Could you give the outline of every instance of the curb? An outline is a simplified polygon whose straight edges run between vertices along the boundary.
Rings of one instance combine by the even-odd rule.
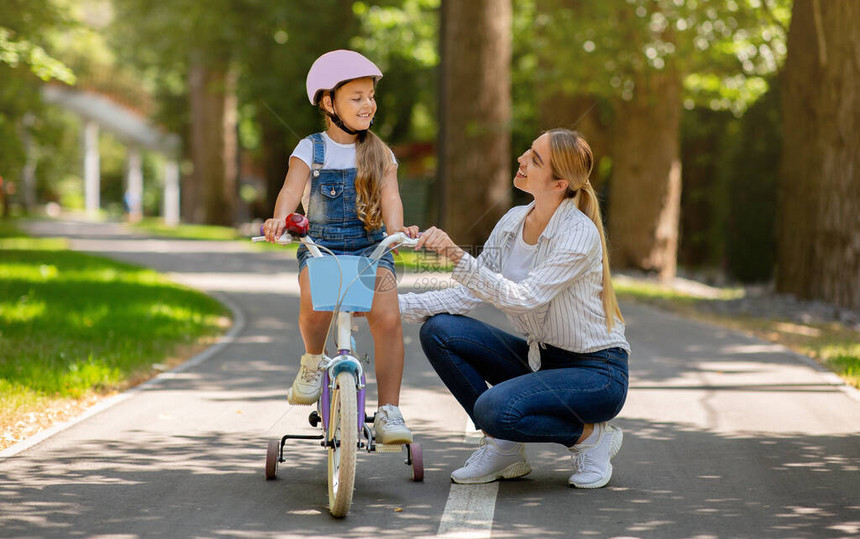
[[[229,309],[233,318],[233,324],[225,335],[221,336],[215,344],[169,371],[164,372],[115,396],[106,399],[92,406],[79,415],[69,420],[56,424],[25,439],[8,448],[0,451],[0,463],[7,458],[15,456],[33,447],[59,433],[132,397],[141,392],[153,388],[187,370],[200,365],[210,359],[218,352],[228,345],[233,343],[237,335],[244,331],[247,321],[247,317],[240,307],[225,295],[217,292],[208,294],[222,303]]]

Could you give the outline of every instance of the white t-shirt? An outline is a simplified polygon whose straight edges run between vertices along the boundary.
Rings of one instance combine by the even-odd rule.
[[[524,241],[523,234],[524,225],[521,225],[508,256],[502,264],[502,275],[506,278],[517,283],[523,281],[528,275],[534,265],[534,261],[537,249],[537,244],[533,245],[528,244]]]
[[[325,157],[323,165],[323,169],[327,169],[342,170],[356,167],[356,152],[354,143],[348,144],[341,144],[333,141],[324,131],[322,135],[325,145]],[[313,144],[310,139],[304,138],[298,144],[292,153],[290,157],[296,157],[303,161],[310,168],[312,168],[313,158]],[[395,164],[398,164],[393,152],[391,154]]]
[[[322,135],[325,145],[325,153],[323,169],[342,170],[357,167],[355,143],[343,144],[335,142],[324,131]],[[290,157],[295,157],[301,160],[312,170],[313,160],[313,142],[308,138],[303,138],[297,145]],[[306,212],[309,204],[311,186],[312,182],[308,181],[305,186],[301,200]],[[397,161],[392,151],[391,154],[395,166]]]

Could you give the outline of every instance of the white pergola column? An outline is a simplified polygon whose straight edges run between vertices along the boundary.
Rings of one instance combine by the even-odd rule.
[[[36,120],[36,116],[28,112],[23,117],[20,126],[20,137],[25,154],[25,164],[21,172],[22,188],[24,206],[28,211],[32,210],[36,202],[36,174],[37,161],[36,148],[34,144],[31,129]]]
[[[143,214],[142,209],[143,185],[142,162],[140,150],[134,147],[129,147],[127,151],[127,165],[126,202],[128,206],[129,218],[130,222],[137,222],[141,220]]]
[[[177,161],[171,159],[167,161],[165,168],[164,198],[164,206],[163,211],[165,224],[168,226],[177,226],[180,221],[180,197],[179,174],[179,169]]]
[[[94,121],[86,121],[84,128],[84,184],[85,206],[87,213],[91,216],[97,216],[100,205],[100,158],[98,144],[99,127]]]

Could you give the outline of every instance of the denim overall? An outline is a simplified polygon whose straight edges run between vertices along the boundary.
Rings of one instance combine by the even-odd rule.
[[[385,230],[384,226],[370,232],[366,231],[356,212],[357,195],[355,185],[357,168],[339,170],[322,168],[325,161],[325,143],[321,132],[308,136],[313,145],[313,159],[309,205],[306,211],[310,226],[309,235],[319,244],[329,249],[336,255],[345,254],[364,256],[369,256],[380,241],[384,238]],[[296,252],[301,272],[311,254],[303,244]],[[394,266],[392,254],[388,253],[379,260],[379,267],[384,267],[394,273]]]

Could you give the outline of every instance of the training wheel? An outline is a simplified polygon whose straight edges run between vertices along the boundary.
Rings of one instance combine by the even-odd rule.
[[[412,471],[412,480],[416,482],[423,481],[424,476],[423,453],[420,444],[416,443],[406,444],[407,456],[405,463],[411,465]]]
[[[266,480],[273,480],[277,478],[277,471],[279,458],[280,440],[272,439],[268,441],[266,460],[265,473]]]

